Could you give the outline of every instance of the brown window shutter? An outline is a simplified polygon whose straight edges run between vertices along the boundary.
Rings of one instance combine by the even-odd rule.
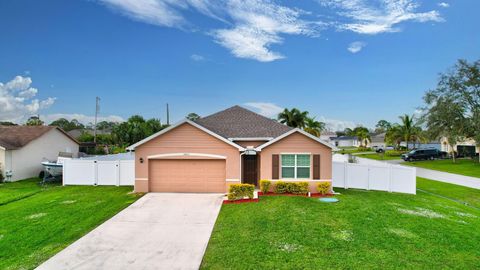
[[[313,155],[313,179],[318,180],[320,179],[320,155]]]
[[[276,154],[272,155],[272,179],[279,179],[279,155],[274,155]]]

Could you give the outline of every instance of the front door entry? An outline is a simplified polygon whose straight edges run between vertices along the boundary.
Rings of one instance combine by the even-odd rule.
[[[257,186],[258,176],[258,162],[257,155],[244,155],[243,157],[242,168],[243,166],[242,173],[242,183],[252,184],[256,186]]]

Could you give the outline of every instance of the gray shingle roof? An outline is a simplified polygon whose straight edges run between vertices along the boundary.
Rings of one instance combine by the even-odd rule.
[[[197,120],[196,123],[226,138],[240,138],[277,137],[291,130],[292,128],[282,124],[272,119],[263,116],[239,106],[235,106],[227,109]]]

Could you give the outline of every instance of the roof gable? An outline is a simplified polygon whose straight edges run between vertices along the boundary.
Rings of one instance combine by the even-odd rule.
[[[236,148],[241,151],[245,149],[244,148],[221,136],[190,120],[186,119],[184,119],[184,120],[177,123],[154,134],[128,147],[127,150],[133,151],[131,150],[133,150],[137,147],[154,139],[186,123],[191,125],[216,138]]]
[[[0,146],[1,146],[8,150],[13,150],[18,149],[23,147],[32,141],[42,136],[52,130],[57,129],[70,139],[77,143],[78,142],[59,128],[54,126],[0,126]]]
[[[295,133],[299,133],[313,140],[330,148],[333,150],[337,150],[337,147],[334,146],[324,141],[319,138],[312,135],[300,129],[296,128],[288,132],[284,133],[284,134],[257,147],[256,148],[257,151],[260,151],[265,148]]]
[[[194,122],[220,135],[225,138],[275,138],[293,129],[272,119],[263,116],[239,106],[234,106],[227,109],[199,119]]]

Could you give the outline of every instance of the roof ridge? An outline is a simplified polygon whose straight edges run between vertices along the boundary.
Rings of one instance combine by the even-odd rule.
[[[269,118],[251,110],[238,105],[236,105],[196,120],[195,122],[227,138],[258,137],[276,137],[292,129],[292,128],[280,123],[274,119]]]

